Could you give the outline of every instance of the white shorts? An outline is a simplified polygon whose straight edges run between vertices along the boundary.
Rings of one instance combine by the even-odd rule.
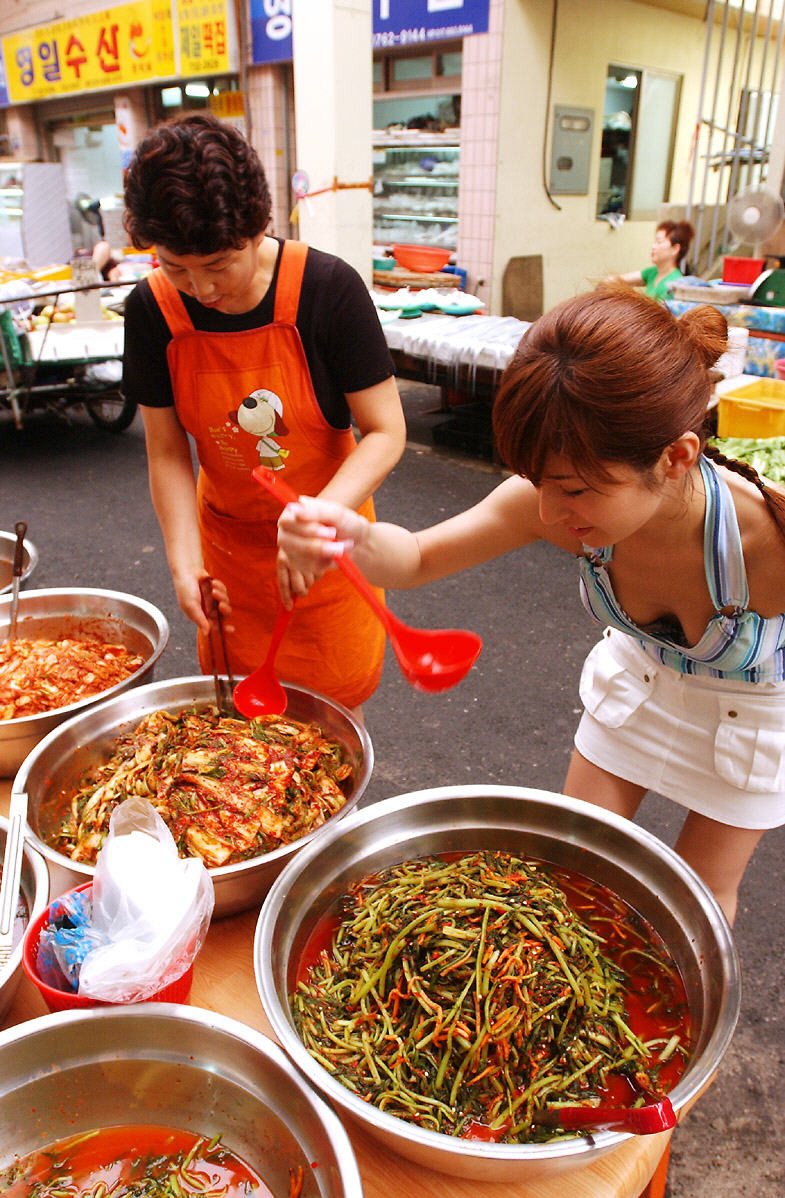
[[[585,710],[575,736],[575,747],[589,761],[615,775],[671,798],[689,809],[726,824],[748,829],[767,829],[785,825],[785,682],[750,683],[677,673],[648,656],[634,639],[616,630],[606,629],[601,641],[590,651],[581,673],[580,694]]]

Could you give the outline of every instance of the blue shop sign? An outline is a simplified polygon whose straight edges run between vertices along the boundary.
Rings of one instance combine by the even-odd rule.
[[[488,31],[489,13],[489,0],[373,0],[373,49],[428,43],[441,40],[456,39]]]
[[[489,0],[373,0],[373,30],[372,43],[374,49],[423,44],[488,32]],[[292,60],[292,7],[294,0],[250,0],[253,63],[270,63]]]
[[[0,45],[0,107],[9,105],[9,98],[6,81],[2,52],[2,48]]]

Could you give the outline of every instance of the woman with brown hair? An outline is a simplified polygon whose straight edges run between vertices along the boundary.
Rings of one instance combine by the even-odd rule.
[[[180,607],[198,628],[201,668],[210,669],[206,641],[210,626],[201,608],[199,582],[209,575],[225,616],[230,669],[239,676],[255,668],[265,657],[279,601],[279,585],[303,587],[276,546],[278,508],[251,477],[255,465],[281,470],[294,488],[338,500],[373,518],[372,495],[401,456],[405,442],[405,420],[384,335],[367,289],[357,272],[338,257],[267,233],[272,206],[264,171],[255,152],[237,129],[206,114],[193,114],[162,123],[148,133],[136,149],[125,178],[125,227],[134,246],[154,248],[159,266],[128,295],[125,308],[124,394],[139,403],[144,420],[151,489]],[[276,660],[284,680],[317,690],[355,710],[375,689],[383,666],[384,636],[379,623],[343,577],[334,574],[320,581],[297,608]],[[199,463],[198,484],[194,478],[188,434],[194,439]]]
[[[684,276],[680,266],[686,256],[694,234],[694,229],[688,221],[677,222],[666,220],[657,225],[651,249],[651,265],[640,270],[609,278],[606,282],[620,282],[643,287],[647,296],[662,301],[669,298],[672,285]]]
[[[505,373],[493,411],[498,450],[515,473],[473,508],[418,534],[392,525],[370,525],[337,505],[309,499],[288,507],[279,520],[279,541],[299,568],[318,573],[346,551],[376,584],[394,588],[419,586],[541,539],[577,556],[583,605],[606,630],[584,665],[580,686],[584,707],[564,791],[632,818],[647,789],[655,789],[688,809],[676,849],[709,885],[732,922],[740,880],[764,829],[785,824],[785,502],[781,490],[707,447],[704,426],[710,390],[709,371],[726,346],[725,318],[713,307],[695,308],[677,321],[667,309],[626,288],[606,288],[564,302],[530,326]]]

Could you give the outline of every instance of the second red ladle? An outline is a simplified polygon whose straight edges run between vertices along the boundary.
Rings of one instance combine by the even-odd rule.
[[[451,688],[463,679],[476,661],[482,649],[482,641],[478,634],[464,630],[434,630],[416,629],[404,623],[385,606],[354,562],[345,555],[335,558],[336,566],[341,569],[369,604],[384,625],[404,677],[417,689],[430,692],[439,692]],[[254,469],[252,473],[255,480],[277,498],[282,505],[300,500],[298,494],[281,478],[269,468],[261,466]]]
[[[287,693],[279,681],[274,668],[274,661],[278,648],[290,621],[293,612],[280,605],[278,610],[267,654],[262,664],[238,683],[233,692],[233,701],[236,708],[240,713],[250,719],[265,715],[279,715],[285,712],[288,701]]]

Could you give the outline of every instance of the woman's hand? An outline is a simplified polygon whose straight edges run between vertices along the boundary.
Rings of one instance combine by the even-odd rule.
[[[286,505],[278,521],[279,571],[279,583],[289,587],[292,595],[301,595],[335,563],[335,559],[356,546],[361,546],[367,538],[370,527],[369,522],[351,509],[332,501],[302,496],[299,502]],[[282,597],[287,600],[282,585]]]
[[[210,617],[205,613],[201,588],[202,581],[209,578],[207,572],[202,568],[191,573],[172,576],[179,605],[184,614],[194,623],[203,635],[208,635],[212,629],[217,630],[218,624],[215,607],[217,607],[224,621],[224,629],[229,632],[234,631],[233,625],[226,622],[232,610],[225,584],[221,580],[212,578],[210,590],[212,604]]]

